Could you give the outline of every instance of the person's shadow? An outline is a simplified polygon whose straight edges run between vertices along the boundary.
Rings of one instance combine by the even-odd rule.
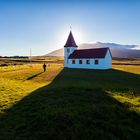
[[[111,97],[107,90],[113,91],[117,90],[120,91],[127,92],[127,89],[132,89],[137,91],[134,96],[139,96],[139,91],[140,75],[125,72],[116,70],[101,71],[93,70],[69,69],[63,69],[56,77],[51,84],[38,89],[31,93],[9,109],[7,109],[5,114],[1,114],[0,119],[0,140],[39,140],[80,140],[78,139],[87,140],[91,140],[95,139],[100,140],[119,140],[123,139],[136,140],[140,139],[140,115],[134,111],[130,110],[128,106]]]
[[[33,75],[27,78],[26,80],[30,80],[38,76],[43,73],[45,72],[40,72],[38,73]]]

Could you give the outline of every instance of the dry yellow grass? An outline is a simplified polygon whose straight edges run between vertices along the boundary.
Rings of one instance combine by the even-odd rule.
[[[95,138],[100,139],[139,139],[140,137],[139,130],[140,132],[140,120],[139,116],[140,112],[140,85],[139,87],[140,79],[140,75],[139,66],[129,65],[113,65],[113,69],[104,71],[75,69],[64,69],[62,64],[53,63],[48,67],[46,72],[44,74],[41,64],[33,65],[12,66],[6,67],[0,67],[0,82],[1,80],[0,89],[0,139],[4,140],[15,139],[28,139],[41,140],[54,138],[64,140],[71,138],[76,139],[82,138],[91,140]]]
[[[4,67],[0,68],[0,82],[1,80],[0,88],[0,111],[2,114],[3,110],[4,110],[12,106],[29,94],[33,91],[41,87],[50,83],[61,70],[62,68],[58,65],[48,67],[46,72],[44,74],[41,63],[36,65],[30,65],[14,66]]]

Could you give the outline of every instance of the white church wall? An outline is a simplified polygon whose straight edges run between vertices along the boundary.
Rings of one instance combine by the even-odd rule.
[[[72,59],[69,59],[68,62],[69,63],[68,66],[70,68],[79,68],[94,69],[104,69],[104,59],[75,59],[75,64],[72,64]],[[91,61],[90,62],[90,64],[87,64],[86,61],[87,60]],[[82,60],[82,64],[79,64],[79,60]],[[98,60],[98,64],[95,64],[95,60]]]
[[[68,58],[71,53],[73,53],[76,48],[74,47],[66,47],[68,48],[64,48],[64,67],[68,67]]]
[[[112,59],[109,51],[107,51],[105,58],[95,59],[68,59],[68,63],[67,67],[70,68],[78,68],[93,69],[108,69],[112,68]],[[87,60],[91,61],[90,62],[90,64],[87,64],[86,61]],[[72,60],[75,60],[75,64],[72,64]],[[79,64],[79,60],[82,60],[82,64]],[[95,60],[98,60],[98,64],[95,64]]]
[[[112,58],[109,50],[108,50],[105,57],[105,64],[106,68],[111,69],[112,67]]]

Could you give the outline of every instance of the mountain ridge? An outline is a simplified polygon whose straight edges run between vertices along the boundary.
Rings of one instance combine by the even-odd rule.
[[[122,58],[140,58],[140,46],[138,45],[124,45],[113,43],[107,43],[97,42],[95,43],[83,43],[78,45],[78,49],[86,49],[101,48],[106,47],[110,48],[111,52],[113,57]],[[59,48],[61,49],[58,49],[47,54],[44,56],[64,56],[63,48]]]

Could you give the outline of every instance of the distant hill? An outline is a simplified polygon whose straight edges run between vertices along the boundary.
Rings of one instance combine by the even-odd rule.
[[[63,48],[59,49],[58,49],[54,51],[52,51],[51,53],[44,55],[47,56],[64,56]]]
[[[113,57],[122,58],[140,58],[140,46],[136,45],[124,45],[112,43],[104,43],[99,42],[95,43],[86,43],[78,45],[78,49],[85,49],[96,48],[109,47],[111,51]],[[46,55],[47,56],[64,56],[63,48],[56,50]]]

